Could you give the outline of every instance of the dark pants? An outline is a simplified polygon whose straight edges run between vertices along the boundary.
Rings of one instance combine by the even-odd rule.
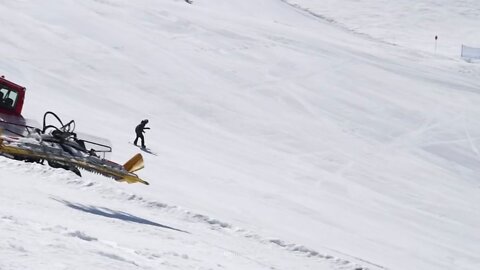
[[[136,133],[136,137],[134,141],[134,143],[136,146],[139,138],[141,139],[141,144],[144,149],[145,147],[144,138],[143,133]]]

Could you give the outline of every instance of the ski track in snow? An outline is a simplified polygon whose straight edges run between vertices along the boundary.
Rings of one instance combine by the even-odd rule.
[[[293,2],[289,0],[280,0],[280,1],[293,8],[304,14],[323,22],[325,22],[337,27],[343,30],[351,33],[365,39],[376,42],[394,46],[398,46],[397,44],[376,38],[366,33],[363,33],[349,27],[337,21],[333,18],[320,14],[307,7],[305,7],[300,4]]]
[[[133,203],[139,206],[173,216],[190,222],[194,222],[204,224],[211,230],[227,232],[233,234],[237,234],[243,237],[262,244],[278,248],[309,259],[325,261],[332,265],[336,269],[349,270],[388,269],[384,267],[368,261],[335,251],[336,255],[332,255],[316,251],[302,245],[286,242],[278,238],[268,238],[238,227],[230,223],[226,222],[201,214],[190,211],[181,207],[148,199],[116,187],[107,187],[100,183],[88,180],[88,176],[81,178],[71,175],[71,173],[60,169],[55,169],[33,163],[24,163],[20,161],[13,161],[0,156],[0,170],[8,170],[16,173],[25,174],[30,174],[32,179],[39,175],[41,178],[34,181],[45,181],[52,182],[57,185],[66,185],[72,188],[80,189],[84,192],[93,192],[111,200]],[[79,239],[88,242],[102,242],[102,241],[81,231],[73,230],[60,226],[42,228],[41,230],[65,236]],[[98,252],[101,256],[138,266],[135,262],[111,253]],[[22,226],[29,225],[21,223],[12,216],[1,216],[0,220],[7,221]],[[69,204],[69,202],[55,198],[51,198],[63,203]],[[22,247],[16,247],[12,247],[22,251],[27,251]],[[106,178],[105,181],[115,181]],[[104,245],[110,245],[107,243],[101,243]],[[151,253],[145,256],[153,256]],[[343,254],[344,258],[338,256]],[[141,253],[139,250],[134,252]]]

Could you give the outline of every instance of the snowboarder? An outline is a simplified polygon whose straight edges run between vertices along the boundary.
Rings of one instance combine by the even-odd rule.
[[[140,124],[136,126],[135,130],[136,136],[135,141],[134,139],[134,144],[137,145],[137,142],[140,137],[141,141],[141,144],[142,148],[146,148],[144,140],[144,135],[142,134],[146,132],[143,130],[150,129],[149,127],[145,127],[145,126],[148,122],[148,120],[146,119],[144,120],[142,120]]]

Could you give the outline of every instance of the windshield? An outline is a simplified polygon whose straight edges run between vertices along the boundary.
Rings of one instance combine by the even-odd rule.
[[[5,86],[0,86],[0,107],[9,109],[13,109],[15,106],[17,100],[18,94],[17,92],[4,87]]]

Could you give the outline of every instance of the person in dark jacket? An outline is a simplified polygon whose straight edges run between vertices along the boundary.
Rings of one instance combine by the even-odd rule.
[[[143,132],[144,133],[146,132],[143,130],[150,129],[149,127],[145,127],[148,122],[147,118],[146,120],[142,120],[140,124],[136,126],[135,130],[136,136],[135,141],[134,139],[134,144],[137,145],[138,139],[141,139],[141,146],[142,148],[146,148],[144,138]]]

